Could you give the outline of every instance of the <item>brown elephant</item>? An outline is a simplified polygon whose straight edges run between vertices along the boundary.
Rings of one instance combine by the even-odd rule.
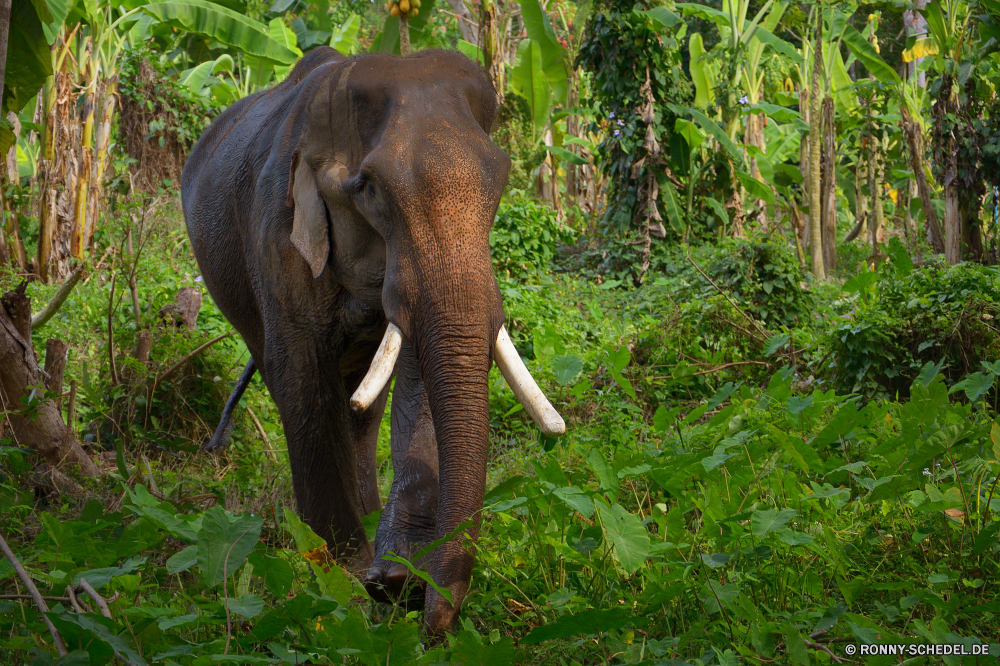
[[[209,448],[224,446],[229,413],[258,368],[282,418],[299,512],[336,555],[361,574],[374,597],[400,595],[408,580],[406,567],[382,559],[390,550],[405,557],[470,520],[468,539],[455,539],[436,549],[426,562],[436,583],[452,592],[454,606],[431,588],[426,594],[425,625],[431,633],[452,629],[470,581],[485,487],[489,427],[488,372],[494,360],[528,411],[546,434],[560,434],[565,425],[527,372],[503,328],[503,303],[492,268],[488,237],[508,175],[510,158],[488,138],[497,108],[494,89],[475,64],[456,52],[427,51],[402,59],[380,54],[349,58],[323,46],[304,56],[284,83],[234,103],[204,133],[184,167],[182,193],[184,212],[194,252],[212,298],[244,339],[252,355]],[[394,372],[391,446],[395,476],[374,544],[369,544],[360,518],[380,507],[375,458],[377,434]]]

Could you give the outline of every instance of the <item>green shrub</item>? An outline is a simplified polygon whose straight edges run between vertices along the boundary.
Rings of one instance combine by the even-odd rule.
[[[1000,334],[996,321],[1000,314],[1000,276],[995,268],[964,262],[956,266],[934,265],[897,273],[890,265],[883,265],[877,273],[863,273],[845,285],[846,290],[857,291],[857,303],[848,321],[834,328],[829,338],[835,385],[840,389],[861,392],[869,396],[881,393],[907,395],[910,384],[927,362],[944,364],[942,371],[952,382],[980,369],[982,361],[994,361],[1000,351]]]
[[[512,163],[508,181],[508,190],[529,190],[533,182],[532,173],[545,157],[545,149],[534,139],[531,116],[527,103],[522,97],[508,91],[502,105],[498,108],[491,140],[508,153]]]
[[[554,256],[556,244],[568,244],[574,241],[576,232],[567,225],[560,224],[554,210],[531,199],[521,192],[514,192],[501,202],[490,237],[490,241],[495,268],[498,273],[512,279],[523,281],[548,269]]]
[[[805,276],[791,248],[785,243],[762,238],[742,239],[731,238],[716,247],[714,257],[705,268],[710,277],[736,301],[748,313],[764,322],[771,328],[781,324],[791,326],[806,315],[812,307],[814,299],[810,293],[801,287]]]

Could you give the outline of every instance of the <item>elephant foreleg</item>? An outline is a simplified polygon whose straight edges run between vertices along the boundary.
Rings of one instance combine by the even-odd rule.
[[[225,450],[229,442],[229,437],[233,426],[232,419],[232,414],[257,370],[255,360],[251,357],[234,386],[231,394],[226,403],[218,425],[212,438],[202,445],[203,450],[212,453],[220,453]]]
[[[371,559],[372,552],[362,525],[356,454],[352,440],[347,393],[335,359],[325,357],[318,346],[288,348],[279,340],[268,340],[265,364],[265,380],[279,410],[286,437],[294,491],[300,516],[328,545],[330,551],[339,560],[349,560],[348,567],[361,572]]]

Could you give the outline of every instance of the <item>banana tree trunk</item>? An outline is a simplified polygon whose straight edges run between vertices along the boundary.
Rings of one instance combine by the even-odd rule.
[[[869,183],[871,212],[868,223],[869,241],[873,254],[878,254],[878,244],[883,235],[884,214],[881,195],[883,184],[881,167],[880,140],[873,136],[870,140],[869,165]]]
[[[831,270],[836,268],[838,259],[837,255],[836,220],[837,209],[836,204],[836,139],[834,121],[835,108],[834,101],[831,97],[826,97],[822,103],[823,127],[823,137],[821,179],[821,222],[823,238],[822,243],[824,258],[824,269]]]
[[[811,242],[811,253],[813,264],[813,273],[816,278],[822,280],[826,277],[824,259],[822,226],[821,159],[822,112],[821,106],[822,66],[822,14],[818,5],[814,9],[816,16],[815,43],[813,57],[813,67],[810,94],[809,188],[809,198],[810,202],[809,219]]]
[[[908,149],[911,170],[913,171],[917,189],[925,214],[925,219],[929,240],[935,252],[941,254],[945,253],[945,240],[931,198],[931,190],[926,177],[922,141],[922,134],[919,124],[913,121],[906,105],[902,104],[900,108],[902,118],[901,119]]]
[[[95,155],[86,222],[83,239],[85,249],[89,249],[92,245],[93,235],[99,221],[100,203],[103,193],[103,183],[109,157],[108,152],[116,104],[117,79],[115,75],[108,81],[102,94],[102,104],[100,120],[96,127],[95,138]]]

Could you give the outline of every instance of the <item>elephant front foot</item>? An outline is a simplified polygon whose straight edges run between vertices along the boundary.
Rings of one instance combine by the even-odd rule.
[[[391,493],[379,524],[375,542],[375,555],[364,579],[366,588],[374,600],[381,602],[393,602],[420,595],[424,586],[423,581],[413,574],[405,564],[384,559],[389,554],[409,560],[414,567],[426,570],[431,560],[429,556],[422,557],[419,562],[413,559],[421,549],[431,543],[435,536],[437,507],[437,484],[434,478],[432,488],[430,483],[421,484],[420,492],[411,487],[408,492]]]

